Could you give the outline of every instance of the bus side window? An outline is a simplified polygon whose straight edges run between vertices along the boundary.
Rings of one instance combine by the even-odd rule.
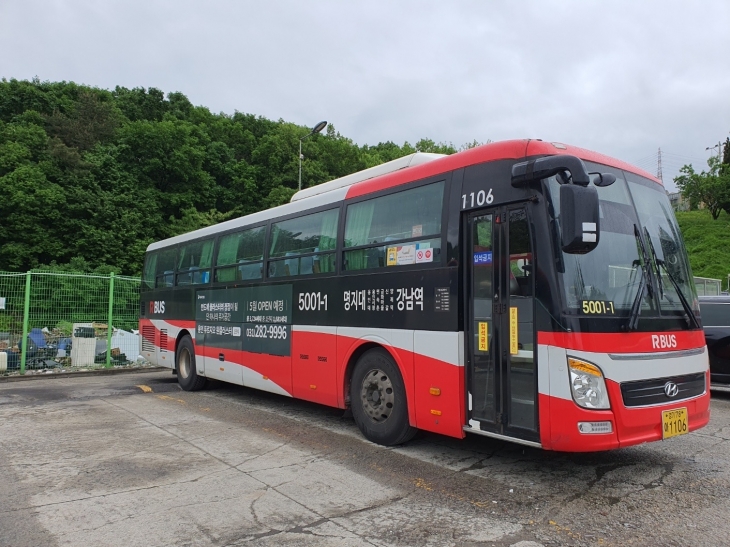
[[[213,239],[203,241],[198,241],[186,244],[180,248],[177,271],[176,281],[176,285],[195,285],[208,283],[210,279],[210,270],[212,261],[213,245]]]
[[[311,214],[275,223],[272,227],[269,258],[268,277],[281,277],[311,275],[319,273],[330,273],[335,271],[335,252],[339,209],[332,209],[327,211]]]
[[[342,259],[345,270],[360,270],[424,262],[441,263],[441,220],[443,204],[444,181],[404,190],[347,206],[344,241],[346,250]]]
[[[172,287],[174,282],[174,274],[177,251],[175,247],[163,250],[159,252],[156,263],[155,286],[158,287]]]
[[[226,235],[221,238],[215,263],[215,281],[219,282],[246,281],[261,279],[262,277],[265,226],[261,226]]]
[[[142,280],[142,287],[151,289],[155,287],[156,267],[157,260],[158,254],[156,251],[151,253],[147,254],[144,266]]]

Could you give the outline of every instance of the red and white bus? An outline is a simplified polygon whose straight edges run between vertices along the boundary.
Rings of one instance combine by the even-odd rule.
[[[291,203],[151,244],[147,250],[142,283],[141,354],[152,363],[174,369],[184,390],[202,389],[211,378],[350,410],[365,437],[384,446],[406,442],[420,429],[456,437],[473,433],[559,451],[598,451],[669,438],[703,427],[709,420],[709,366],[693,280],[683,241],[663,186],[652,175],[620,161],[576,147],[536,140],[519,140],[489,144],[448,156],[419,153],[296,193]]]

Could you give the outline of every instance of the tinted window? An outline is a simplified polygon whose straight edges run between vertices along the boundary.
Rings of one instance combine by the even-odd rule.
[[[174,278],[175,261],[177,250],[173,248],[158,251],[156,263],[156,272],[155,276],[156,280],[155,287],[169,287],[173,286]]]
[[[344,262],[346,270],[354,270],[410,264],[420,262],[440,262],[441,228],[441,219],[443,203],[444,181],[376,198],[348,206],[345,231],[345,248],[368,247],[345,252]],[[403,245],[395,245],[403,241],[409,241]]]
[[[216,281],[252,280],[261,278],[265,235],[265,228],[263,226],[223,236],[220,241],[216,262]]]
[[[730,327],[730,303],[716,303],[700,302],[700,309],[703,326],[723,326]]]
[[[300,217],[273,224],[271,234],[269,272],[269,277],[278,277],[298,275],[306,275],[334,271],[335,259],[334,253],[325,251],[334,251],[336,244],[336,240],[339,210],[335,209]]]
[[[202,284],[210,282],[210,270],[212,262],[213,244],[213,240],[208,240],[189,243],[181,246],[179,251],[177,280],[175,284],[180,285]]]
[[[148,253],[146,257],[145,262],[142,279],[142,286],[148,288],[154,288],[155,284],[156,267],[157,257],[157,253]]]

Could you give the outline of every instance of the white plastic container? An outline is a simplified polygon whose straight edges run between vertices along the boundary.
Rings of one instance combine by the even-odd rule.
[[[73,325],[71,356],[71,362],[72,366],[93,366],[96,352],[96,337],[77,336],[75,335],[84,331],[84,330],[93,328],[91,323],[78,323]]]

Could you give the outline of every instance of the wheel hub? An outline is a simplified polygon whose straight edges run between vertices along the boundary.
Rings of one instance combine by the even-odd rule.
[[[178,374],[183,378],[188,378],[190,374],[190,364],[191,360],[190,358],[190,354],[187,349],[182,349],[179,355],[178,360]]]
[[[394,392],[392,383],[390,379],[382,370],[375,369],[368,372],[363,379],[361,390],[361,396],[364,412],[375,422],[383,422],[391,415],[394,405]]]

